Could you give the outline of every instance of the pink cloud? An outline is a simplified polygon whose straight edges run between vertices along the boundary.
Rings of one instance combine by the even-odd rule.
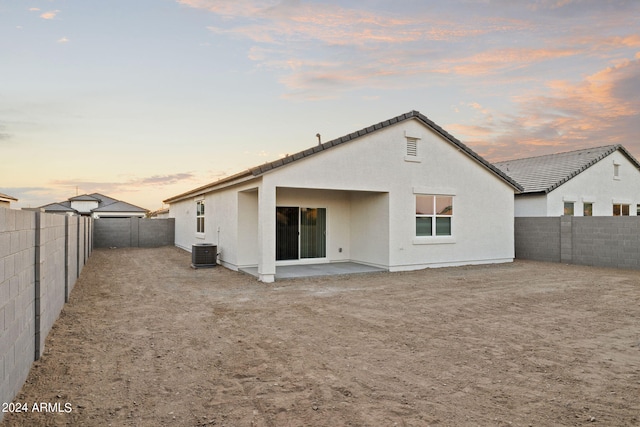
[[[625,60],[583,78],[580,82],[556,81],[548,83],[548,95],[524,95],[515,99],[517,105],[516,112],[509,116],[504,116],[492,123],[487,122],[485,127],[493,132],[483,135],[474,128],[456,127],[473,147],[493,161],[608,144],[621,144],[640,156],[640,141],[636,138],[640,128],[637,118],[640,113],[640,58]]]
[[[448,22],[440,17],[420,16],[407,16],[375,13],[364,9],[350,9],[328,4],[293,2],[241,1],[231,2],[215,0],[176,0],[181,4],[191,7],[206,10],[231,20],[252,20],[251,24],[246,25],[238,24],[226,29],[218,27],[210,27],[211,31],[245,37],[256,42],[268,42],[294,36],[296,40],[314,40],[333,45],[354,44],[389,43],[394,44],[424,40],[455,40],[495,32],[500,32],[522,28],[525,24],[520,21],[493,18],[484,25],[475,27],[460,25],[456,22]]]
[[[46,20],[51,20],[55,19],[56,15],[61,11],[59,10],[53,10],[55,11],[50,11],[42,13],[40,16],[42,18]]]
[[[568,0],[541,0],[527,6],[501,5],[501,9],[523,11],[532,16],[520,20],[507,13],[480,15],[471,18],[464,13],[449,20],[421,8],[415,12],[381,13],[366,7],[342,7],[335,4],[297,1],[261,0],[175,0],[184,6],[209,11],[220,19],[208,28],[213,34],[247,40],[254,43],[246,55],[260,67],[278,73],[278,80],[286,89],[285,97],[315,99],[339,96],[343,93],[365,87],[405,89],[417,85],[427,86],[438,77],[445,76],[451,79],[490,76],[504,84],[507,75],[510,83],[517,81],[543,82],[545,77],[537,74],[524,75],[526,71],[554,61],[595,56],[610,59],[620,54],[618,50],[640,46],[640,36],[636,34],[603,35],[607,32],[595,31],[579,26],[567,32],[549,32],[548,28],[534,18],[535,12],[547,15],[553,13],[563,14],[579,9],[581,16],[594,17],[600,5],[578,8],[578,3]],[[625,14],[621,11],[598,21],[599,29],[615,30]],[[494,44],[479,41],[481,37],[489,37],[490,41],[503,36],[513,39],[514,43],[507,43],[505,48],[493,48]]]
[[[576,49],[567,49],[553,48],[549,49],[541,48],[536,49],[528,48],[509,48],[507,49],[500,49],[490,50],[467,57],[444,61],[451,63],[451,70],[458,75],[468,75],[472,76],[492,74],[500,72],[522,68],[535,63],[571,56],[581,52]]]

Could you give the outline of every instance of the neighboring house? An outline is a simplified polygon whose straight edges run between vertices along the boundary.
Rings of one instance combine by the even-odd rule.
[[[11,196],[1,193],[0,194],[0,207],[9,209],[10,207],[11,202],[16,202],[19,200]]]
[[[514,192],[521,189],[518,184],[419,112],[413,111],[348,135],[245,171],[165,200],[176,223],[175,241],[177,246],[191,251],[193,244],[210,243],[217,245],[221,264],[235,270],[257,267],[259,280],[274,282],[277,265],[351,261],[396,271],[455,265],[508,262],[514,259]]]
[[[161,208],[148,214],[148,217],[154,219],[160,219],[169,218],[169,208]]]
[[[64,202],[56,203],[52,203],[39,208],[49,213],[60,213],[70,215],[90,216],[94,218],[112,218],[145,217],[148,211],[137,206],[121,201],[109,197],[98,193],[92,193],[73,197]]]
[[[597,216],[638,215],[640,200],[640,163],[620,144],[500,162],[494,164],[521,185],[525,189],[515,196],[515,217],[552,217],[564,215],[587,216]]]

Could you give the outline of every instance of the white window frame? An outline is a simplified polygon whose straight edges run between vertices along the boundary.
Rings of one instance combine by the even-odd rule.
[[[563,215],[570,216],[574,216],[575,214],[575,202],[573,201],[564,201],[563,204]],[[567,213],[567,208],[570,208],[571,212],[572,213]]]
[[[413,231],[414,235],[413,240],[413,244],[432,244],[455,243],[454,231],[455,194],[414,193],[414,211]],[[433,205],[433,214],[417,214],[417,209],[418,197],[431,197]],[[431,218],[431,226],[432,234],[429,236],[417,236],[417,218]],[[451,199],[452,214],[439,214],[436,209],[438,197],[442,198],[446,197]],[[437,235],[437,218],[450,218],[450,235]]]
[[[614,202],[612,206],[612,216],[630,216],[631,214],[631,205],[630,203],[622,202]],[[619,215],[615,215],[615,211],[617,205],[619,208]],[[622,212],[624,212],[624,209],[625,205],[627,209],[627,213],[626,215]]]
[[[616,180],[620,180],[620,167],[621,165],[615,161],[614,160],[613,167],[613,179]]]
[[[206,228],[205,227],[205,215],[206,211],[205,208],[206,206],[204,198],[194,200],[196,201],[196,237],[204,238]],[[202,209],[199,207],[202,206]]]

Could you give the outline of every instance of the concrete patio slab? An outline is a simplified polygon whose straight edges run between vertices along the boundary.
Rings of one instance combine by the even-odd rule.
[[[363,273],[382,272],[386,272],[386,269],[371,266],[354,262],[339,262],[335,263],[329,263],[282,266],[277,266],[275,278],[276,280],[292,278],[326,276]],[[258,268],[255,267],[239,269],[243,272],[258,277]]]

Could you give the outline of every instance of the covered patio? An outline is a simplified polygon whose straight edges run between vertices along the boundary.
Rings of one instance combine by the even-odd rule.
[[[382,191],[308,188],[269,186],[264,184],[259,188],[251,188],[238,192],[238,234],[237,263],[227,263],[228,257],[220,260],[228,267],[247,273],[267,282],[285,278],[320,276],[388,271],[389,253],[389,194]]]

